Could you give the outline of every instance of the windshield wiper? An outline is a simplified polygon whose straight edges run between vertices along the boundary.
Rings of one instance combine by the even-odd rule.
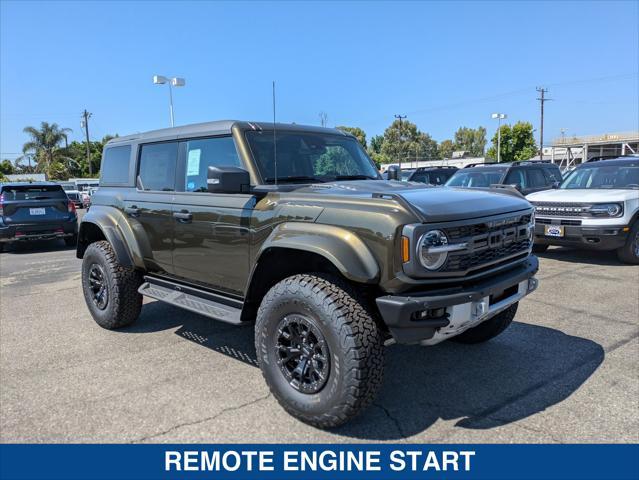
[[[310,176],[288,176],[286,177],[277,177],[277,182],[295,182],[302,181],[322,182],[326,181],[318,177]],[[265,182],[273,182],[276,180],[274,176],[265,178]]]
[[[373,176],[360,174],[358,175],[339,175],[332,177],[336,180],[364,180],[371,179],[376,180],[379,178]]]

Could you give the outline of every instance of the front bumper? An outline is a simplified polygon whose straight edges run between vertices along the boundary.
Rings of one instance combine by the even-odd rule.
[[[35,224],[0,225],[0,242],[7,242],[51,239],[69,237],[77,234],[78,230],[77,218],[67,222]]]
[[[534,243],[542,245],[546,245],[569,246],[602,250],[614,250],[624,246],[626,242],[628,231],[627,225],[609,226],[583,226],[563,225],[564,234],[563,237],[555,237],[545,235],[545,226],[549,223],[541,223],[537,222],[535,226],[535,232]],[[553,219],[551,225],[560,225]],[[545,218],[540,220],[548,222]]]
[[[537,288],[538,282],[534,276],[538,269],[538,259],[531,255],[523,265],[467,286],[413,294],[409,296],[388,295],[377,298],[376,302],[382,318],[396,342],[407,344],[421,343],[431,346],[461,333],[492,317],[517,302]]]

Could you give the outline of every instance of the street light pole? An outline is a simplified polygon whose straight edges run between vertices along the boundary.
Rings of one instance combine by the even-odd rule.
[[[397,114],[399,115],[394,115],[395,119],[399,119],[399,130],[398,141],[399,153],[398,158],[399,156],[399,170],[401,171],[403,145],[402,138],[402,120],[406,118],[406,115]]]
[[[493,113],[490,118],[497,119],[498,119],[498,132],[497,159],[497,163],[500,163],[500,154],[501,132],[501,120],[507,118],[507,115],[502,113]]]
[[[185,79],[178,77],[171,77],[171,78],[159,75],[153,75],[153,84],[168,84],[169,90],[169,103],[170,115],[171,127],[174,127],[174,114],[172,94],[172,86],[179,87],[185,86]]]

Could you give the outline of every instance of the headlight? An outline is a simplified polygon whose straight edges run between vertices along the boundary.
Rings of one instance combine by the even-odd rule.
[[[593,205],[588,209],[589,213],[593,216],[602,216],[613,217],[620,216],[623,210],[622,205],[617,203],[612,203],[608,204],[599,204]]]
[[[420,237],[418,244],[418,253],[421,264],[427,269],[432,271],[440,268],[445,263],[448,256],[448,249],[446,248],[448,244],[448,240],[445,234],[439,230],[431,230]]]

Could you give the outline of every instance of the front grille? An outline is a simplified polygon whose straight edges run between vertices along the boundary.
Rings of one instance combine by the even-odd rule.
[[[573,217],[578,217],[587,216],[588,205],[580,203],[563,203],[537,202],[535,204],[536,214],[539,216],[550,216]]]
[[[509,262],[527,256],[531,247],[532,238],[531,223],[531,214],[526,214],[507,218],[496,221],[485,222],[457,227],[444,229],[450,243],[468,243],[468,249],[458,252],[450,252],[447,262],[440,271],[453,273],[458,272],[468,272],[480,269],[489,265],[497,265],[503,262]]]
[[[555,224],[571,226],[578,226],[582,224],[582,220],[573,220],[563,219],[559,220],[557,219],[553,220],[549,218],[536,218],[536,223],[541,224],[545,224],[549,225],[555,223]]]

